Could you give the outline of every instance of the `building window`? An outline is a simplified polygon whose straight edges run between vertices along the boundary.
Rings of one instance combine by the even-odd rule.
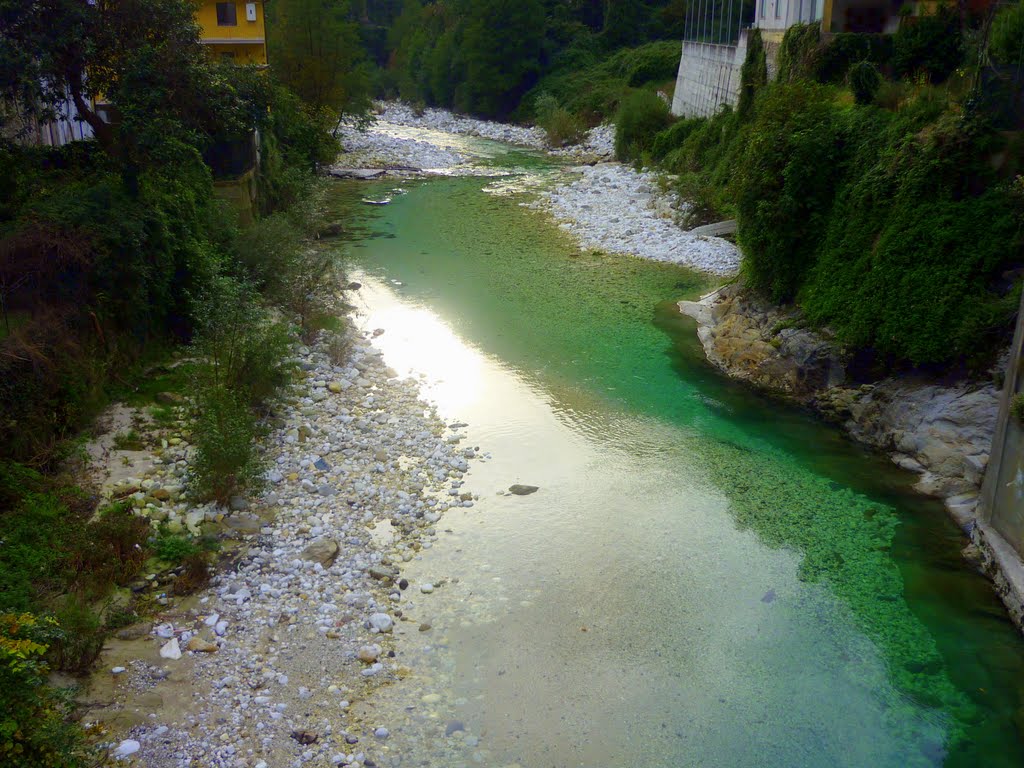
[[[759,12],[759,17],[763,19],[766,17],[766,4],[769,0],[760,0],[759,7],[760,5]]]
[[[782,19],[782,12],[783,4],[784,0],[775,0],[775,19]]]
[[[232,2],[218,2],[216,5],[217,19],[217,26],[237,26],[236,4]]]

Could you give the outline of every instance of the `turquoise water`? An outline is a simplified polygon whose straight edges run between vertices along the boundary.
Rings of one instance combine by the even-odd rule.
[[[452,355],[442,374],[454,386],[441,411],[471,423],[470,439],[495,458],[471,470],[468,486],[482,495],[471,516],[452,518],[450,539],[411,568],[461,575],[448,597],[409,607],[442,616],[444,654],[412,637],[409,660],[437,668],[419,683],[440,686],[448,715],[409,705],[389,748],[395,764],[461,765],[429,737],[437,717],[458,716],[480,740],[466,748],[466,763],[505,765],[785,766],[1024,765],[1024,646],[986,581],[967,570],[958,552],[965,542],[939,505],[909,493],[910,478],[803,414],[757,396],[715,374],[703,361],[692,322],[678,315],[673,302],[708,288],[707,279],[679,267],[579,251],[544,217],[520,205],[521,195],[494,194],[495,180],[476,177],[414,181],[387,207],[361,206],[359,197],[381,197],[395,184],[337,185],[334,204],[357,228],[346,248],[350,269],[368,281],[365,311],[384,328],[396,360],[449,334],[436,356]],[[523,499],[492,496],[509,482],[535,482],[543,490]],[[519,153],[496,158],[496,164],[544,172],[544,164]]]

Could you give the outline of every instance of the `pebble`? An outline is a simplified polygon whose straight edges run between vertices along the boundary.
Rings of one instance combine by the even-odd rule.
[[[374,730],[375,737],[379,739],[386,739],[391,735],[388,729],[384,727],[380,727]]]

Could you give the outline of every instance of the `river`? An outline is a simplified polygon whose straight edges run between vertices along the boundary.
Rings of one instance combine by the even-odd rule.
[[[397,647],[410,675],[355,710],[369,724],[386,721],[392,733],[380,750],[383,765],[564,767],[569,766],[1024,766],[1024,645],[985,579],[969,571],[958,553],[965,541],[939,505],[910,492],[912,478],[799,412],[764,399],[715,374],[703,360],[692,324],[673,305],[710,287],[709,279],[680,267],[580,250],[545,216],[522,205],[531,185],[556,169],[551,160],[477,141],[490,166],[513,176],[453,176],[407,181],[387,206],[365,206],[360,199],[390,196],[396,182],[337,182],[331,206],[355,227],[344,248],[350,277],[364,286],[351,294],[367,329],[384,329],[377,342],[399,374],[418,375],[445,419],[468,422],[466,446],[480,446],[464,488],[480,498],[441,520],[436,543],[403,569],[414,586],[405,593]],[[514,482],[541,488],[529,497],[498,494]],[[437,586],[429,595],[414,588],[427,580]]]

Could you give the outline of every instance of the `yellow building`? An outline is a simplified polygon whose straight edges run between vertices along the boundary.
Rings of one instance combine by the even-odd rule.
[[[197,20],[201,27],[201,42],[209,47],[213,56],[226,59],[238,64],[248,64],[267,65],[264,0],[246,1],[229,1],[201,0],[197,12]]]

